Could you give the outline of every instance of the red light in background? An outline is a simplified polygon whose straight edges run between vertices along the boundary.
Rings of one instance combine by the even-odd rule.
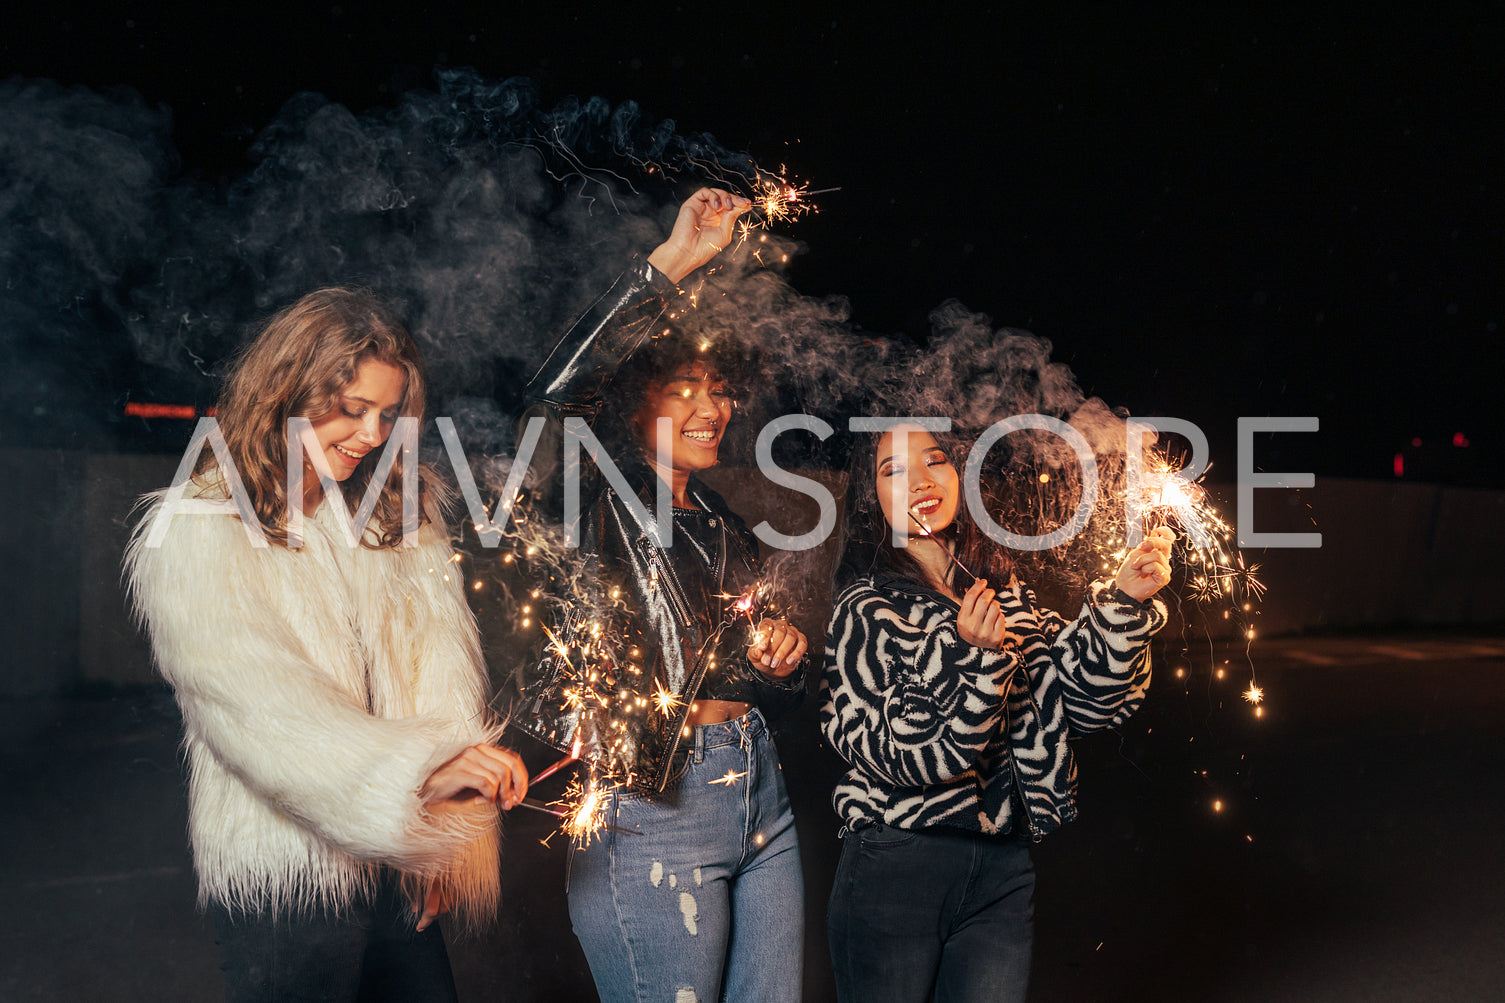
[[[1419,448],[1422,446],[1423,442],[1422,438],[1418,436],[1413,438],[1411,442],[1412,447]]]
[[[1469,447],[1469,441],[1462,432],[1456,432],[1453,437],[1452,442],[1455,447]]]
[[[1402,453],[1396,453],[1394,457],[1393,468],[1395,477],[1404,477],[1404,459]]]
[[[123,411],[128,416],[147,418],[163,418],[191,420],[199,416],[199,411],[195,406],[138,402],[127,402]],[[216,416],[217,408],[211,407],[202,412],[208,416]]]

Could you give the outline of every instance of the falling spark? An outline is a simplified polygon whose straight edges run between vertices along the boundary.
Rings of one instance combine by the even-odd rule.
[[[1243,698],[1251,704],[1260,704],[1264,696],[1262,688],[1251,682],[1250,686],[1243,692]]]
[[[665,689],[661,684],[656,683],[656,689],[653,697],[655,706],[659,713],[667,717],[672,716],[675,710],[684,704],[675,694]]]
[[[1261,567],[1259,564],[1246,565],[1241,551],[1232,564],[1215,568],[1215,577],[1226,584],[1230,593],[1236,588],[1243,590],[1246,596],[1258,601],[1262,599],[1267,589],[1265,585],[1256,577]]]

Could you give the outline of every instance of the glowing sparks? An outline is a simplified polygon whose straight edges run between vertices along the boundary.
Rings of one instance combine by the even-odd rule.
[[[578,842],[588,842],[605,825],[605,801],[600,790],[592,786],[586,788],[572,814],[564,821],[562,828],[567,835]]]
[[[730,786],[738,780],[748,775],[747,771],[741,772],[737,772],[729,769],[726,774],[721,777],[708,781],[708,784],[720,784]]]
[[[1262,600],[1267,588],[1256,576],[1261,567],[1258,563],[1246,565],[1243,554],[1239,551],[1235,560],[1227,565],[1215,568],[1214,577],[1225,585],[1226,590],[1230,595],[1236,590],[1241,591],[1248,598],[1254,601]]]
[[[752,197],[755,210],[768,222],[791,221],[816,210],[815,206],[807,200],[812,193],[807,184],[791,183],[787,178],[787,170],[782,165],[777,175],[761,174],[756,180]]]
[[[1252,704],[1257,704],[1261,703],[1264,697],[1262,688],[1252,682],[1242,695],[1244,700]]]
[[[665,717],[671,717],[678,707],[683,706],[683,702],[673,693],[664,688],[661,684],[656,684],[656,688],[653,698],[655,709]]]

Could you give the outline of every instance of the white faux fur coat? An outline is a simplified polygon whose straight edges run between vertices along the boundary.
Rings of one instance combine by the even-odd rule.
[[[494,912],[499,887],[497,813],[489,803],[422,806],[417,791],[433,769],[472,744],[486,740],[485,678],[475,621],[465,602],[451,547],[432,522],[422,528],[419,547],[376,550],[345,546],[328,503],[305,523],[303,548],[253,548],[234,514],[175,514],[160,548],[145,545],[162,497],[157,493],[127,552],[125,566],[134,611],[147,624],[158,668],[173,687],[183,716],[190,781],[190,834],[202,905],[212,899],[231,909],[257,912],[342,907],[370,887],[381,863],[409,877],[441,880],[472,919]]]

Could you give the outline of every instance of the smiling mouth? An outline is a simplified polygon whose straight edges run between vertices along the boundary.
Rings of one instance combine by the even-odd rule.
[[[702,445],[708,445],[716,441],[718,434],[717,429],[698,429],[696,430],[683,430],[681,434],[695,443]]]
[[[921,516],[933,514],[941,505],[941,498],[926,498],[911,506],[911,511]]]
[[[339,453],[357,463],[364,458],[365,453],[356,453],[336,444],[332,447]]]

